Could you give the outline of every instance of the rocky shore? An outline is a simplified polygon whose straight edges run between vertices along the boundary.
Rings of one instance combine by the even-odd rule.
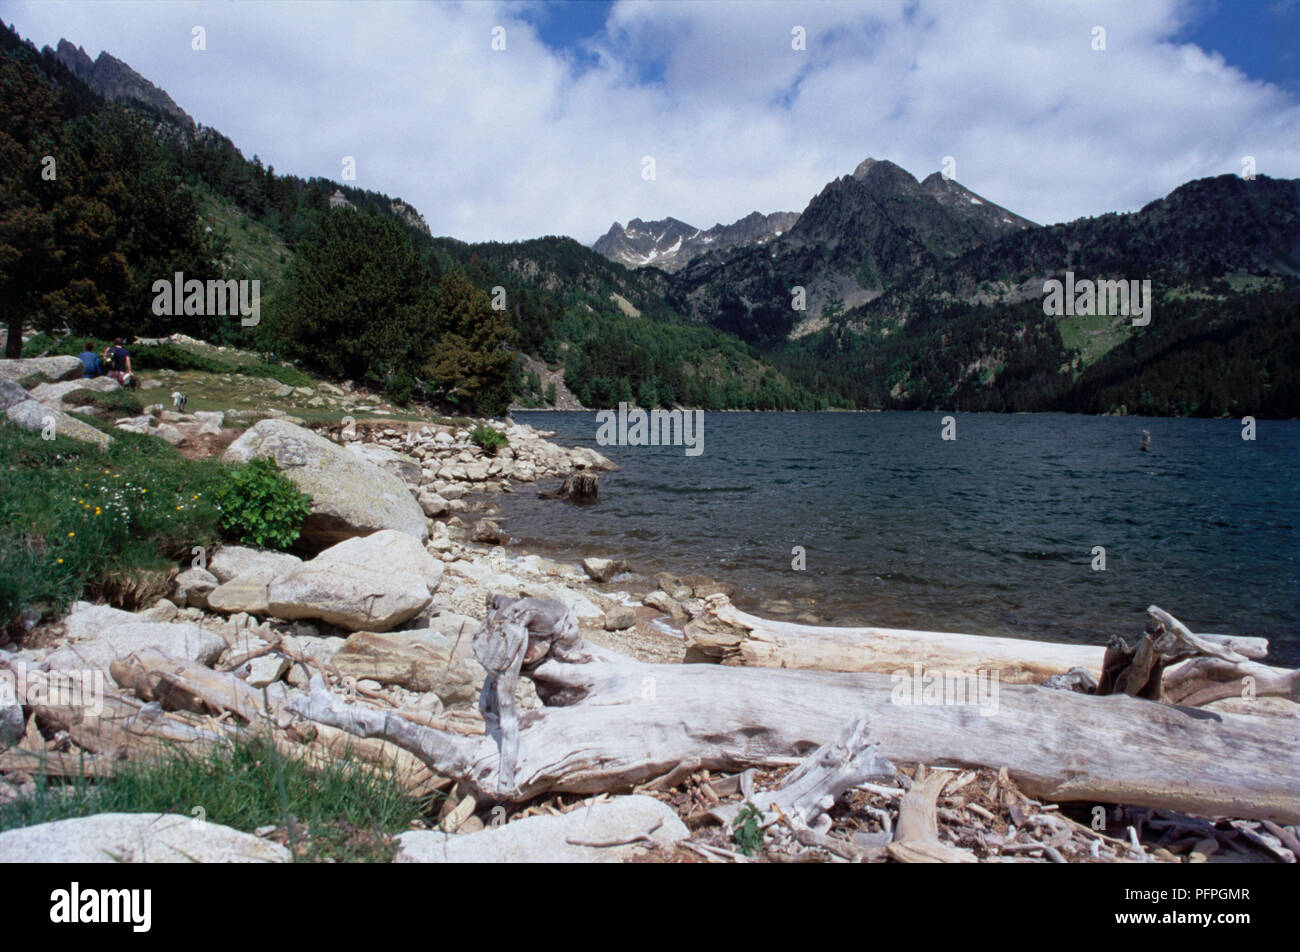
[[[347,419],[311,429],[282,412],[235,434],[222,414],[152,409],[142,417],[119,419],[121,429],[176,430],[179,446],[219,451],[229,463],[269,456],[313,501],[296,554],[223,544],[175,574],[168,596],[136,613],[81,601],[60,621],[33,629],[17,650],[0,650],[0,675],[22,679],[26,693],[1,697],[0,803],[31,795],[41,773],[100,775],[120,759],[153,756],[164,742],[203,746],[254,729],[268,730],[278,748],[326,760],[345,755],[391,766],[413,795],[441,794],[438,817],[397,837],[397,861],[746,861],[730,826],[746,802],[781,803],[799,822],[765,823],[767,861],[1203,862],[1215,856],[1295,861],[1295,826],[1130,809],[1112,835],[1017,787],[1006,768],[963,771],[883,762],[865,743],[865,719],[807,758],[763,756],[747,769],[716,771],[684,760],[643,784],[586,787],[596,795],[558,790],[503,803],[484,795],[481,780],[465,783],[431,772],[428,761],[371,733],[363,740],[303,711],[316,704],[392,715],[455,738],[484,738],[479,696],[489,675],[474,654],[474,636],[490,618],[492,596],[531,598],[563,609],[615,690],[607,711],[614,716],[627,681],[637,701],[654,705],[654,691],[686,690],[674,703],[711,707],[687,685],[717,666],[682,666],[685,622],[714,623],[731,592],[725,583],[697,576],[643,575],[621,560],[589,557],[573,563],[521,551],[494,518],[499,493],[543,490],[573,474],[598,475],[616,467],[592,449],[558,447],[548,433],[506,420],[458,423]],[[250,832],[129,814],[106,814],[0,832],[0,860],[72,859],[288,861],[288,832],[275,827]],[[77,388],[57,385],[36,395],[5,390],[20,426],[74,395]],[[547,678],[522,677],[514,694],[521,723],[539,720]],[[829,800],[800,801],[798,778],[828,770]],[[509,443],[495,454],[482,449],[470,435],[475,425],[496,427]],[[666,726],[690,717],[667,704],[657,709]],[[93,688],[71,701],[53,688],[60,683]],[[496,767],[494,755],[473,771],[479,779]]]

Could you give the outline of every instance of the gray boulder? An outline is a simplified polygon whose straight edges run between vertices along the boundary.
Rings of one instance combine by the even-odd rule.
[[[6,409],[14,405],[31,399],[30,394],[22,387],[13,381],[0,377],[0,409]]]
[[[77,357],[70,355],[38,358],[14,359],[0,359],[0,378],[16,382],[34,374],[38,374],[50,382],[80,378],[84,371],[81,362]]]
[[[290,862],[291,856],[283,846],[231,828],[175,814],[141,813],[107,813],[13,829],[0,834],[0,863],[225,863]]]
[[[312,511],[302,527],[302,541],[311,546],[327,545],[383,529],[395,529],[423,542],[429,534],[424,513],[402,480],[372,462],[312,432],[281,419],[267,419],[253,426],[229,446],[222,457],[226,463],[244,463],[256,457],[271,457],[298,488],[312,497]]]
[[[354,442],[346,445],[347,450],[382,468],[408,483],[414,485],[418,484],[421,471],[419,462],[411,456],[374,444]]]
[[[600,582],[606,582],[620,570],[622,563],[619,561],[601,558],[589,557],[582,560],[582,568],[591,579]]]
[[[98,377],[39,384],[31,390],[31,398],[48,405],[62,408],[63,400],[70,394],[82,391],[105,393],[121,389],[120,383],[109,377]]]
[[[200,608],[208,608],[207,596],[219,585],[218,579],[210,572],[201,568],[191,568],[178,574],[173,581],[174,587],[172,601],[180,607],[190,606]]]
[[[207,569],[223,584],[239,576],[252,575],[263,577],[267,583],[291,570],[303,561],[297,556],[287,553],[236,545],[223,545],[215,551],[208,562]]]
[[[634,844],[607,846],[581,845],[630,838],[642,833],[663,847],[687,838],[690,833],[671,807],[649,796],[626,796],[577,809],[560,816],[547,815],[531,817],[466,835],[455,835],[434,831],[409,831],[398,836],[399,851],[395,862],[440,863],[617,863],[644,853],[646,847]]]
[[[269,587],[269,612],[282,619],[315,618],[356,631],[384,632],[414,617],[430,603],[432,594],[440,582],[444,567],[410,536],[395,530],[385,530],[366,537],[346,540],[328,549],[272,582]]]
[[[434,692],[446,706],[474,701],[486,673],[472,656],[472,637],[461,638],[459,643],[433,630],[415,630],[383,633],[361,632],[351,635],[330,662],[343,673],[361,679],[370,679],[383,684],[394,684],[415,692]]]
[[[634,609],[620,605],[607,610],[604,617],[604,629],[610,631],[624,630],[635,626],[637,617]]]
[[[45,405],[34,399],[30,399],[11,405],[5,411],[7,417],[22,428],[31,431],[41,431],[49,422],[53,422],[53,432],[55,436],[63,436],[97,445],[102,449],[106,449],[112,441],[111,437],[86,423],[71,416],[58,409]]]

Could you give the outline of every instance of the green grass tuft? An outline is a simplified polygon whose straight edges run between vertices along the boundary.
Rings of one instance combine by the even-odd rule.
[[[343,757],[316,768],[299,756],[284,756],[262,734],[250,734],[232,742],[217,744],[200,753],[178,750],[169,756],[143,761],[126,761],[108,777],[93,781],[79,778],[65,782],[39,782],[34,796],[0,805],[0,830],[107,812],[177,814],[249,832],[273,825],[291,842],[296,859],[317,862],[390,862],[396,850],[390,837],[409,828],[422,815],[422,804],[404,790],[393,771]]]

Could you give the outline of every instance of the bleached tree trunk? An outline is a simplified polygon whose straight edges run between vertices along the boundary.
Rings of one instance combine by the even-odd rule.
[[[969,704],[906,704],[908,686],[881,674],[700,665],[647,665],[587,643],[590,663],[570,663],[550,656],[530,673],[545,707],[521,717],[513,799],[526,799],[549,791],[593,792],[621,790],[674,771],[739,769],[808,753],[836,737],[847,722],[866,714],[879,755],[894,762],[1009,769],[1010,776],[1028,795],[1057,800],[1133,804],[1200,814],[1271,819],[1283,824],[1300,822],[1300,759],[1289,754],[1300,747],[1300,722],[1194,711],[1126,696],[1095,697],[1027,685],[999,685],[983,709]],[[289,710],[365,737],[381,737],[418,755],[434,772],[460,781],[490,800],[499,794],[500,749],[491,737],[460,735],[415,724],[398,716],[344,705],[316,680],[311,696],[292,699]]]
[[[706,598],[706,611],[685,626],[687,660],[746,666],[888,673],[910,669],[917,663],[928,669],[958,671],[997,670],[1002,684],[1038,684],[1051,675],[1063,674],[1076,667],[1085,669],[1096,679],[1101,675],[1106,646],[1070,645],[1024,639],[902,629],[812,626],[759,618],[738,610],[724,594]],[[1266,656],[1267,639],[1203,634],[1194,636],[1202,644],[1223,646],[1253,660]]]

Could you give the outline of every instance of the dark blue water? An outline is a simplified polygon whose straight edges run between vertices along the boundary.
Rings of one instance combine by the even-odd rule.
[[[1273,664],[1300,664],[1300,422],[1259,421],[1256,441],[1243,441],[1240,421],[1035,415],[958,414],[956,441],[941,440],[941,413],[810,414],[712,413],[705,415],[703,455],[688,458],[681,447],[597,446],[595,413],[516,413],[515,419],[556,433],[558,443],[596,447],[623,468],[601,476],[599,503],[586,507],[536,498],[528,486],[502,498],[504,527],[527,546],[571,558],[594,554],[628,558],[638,571],[709,575],[737,585],[737,603],[752,609],[777,598],[833,624],[869,624],[1101,644],[1111,635],[1138,636],[1153,602],[1199,631],[1270,637]],[[793,545],[806,548],[806,571],[791,569]],[[1092,570],[1094,545],[1105,547],[1106,570]],[[1142,429],[1153,434],[1149,452],[1138,451]]]

